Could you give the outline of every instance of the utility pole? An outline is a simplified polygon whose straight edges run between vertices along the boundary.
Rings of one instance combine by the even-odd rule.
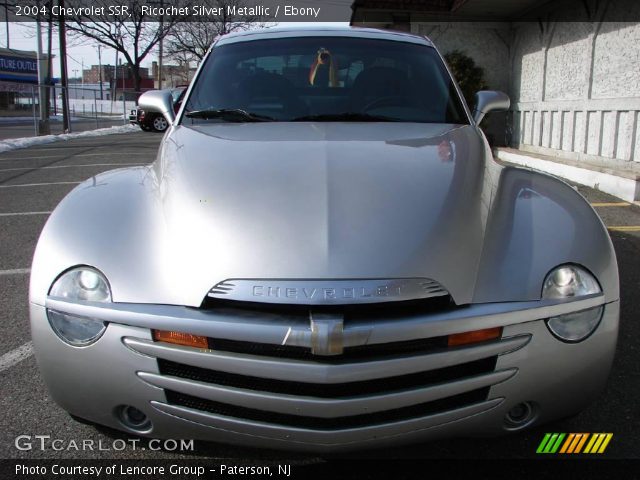
[[[118,71],[118,61],[119,53],[117,49],[115,49],[115,55],[114,70],[112,80],[113,85],[112,92],[112,98],[111,96],[112,104],[112,111],[113,109],[113,105],[116,100],[117,89]],[[122,36],[120,32],[120,27],[118,26],[117,36],[121,43],[122,41]],[[122,73],[123,77],[124,75],[123,71]]]
[[[36,22],[37,46],[37,67],[38,89],[39,116],[38,127],[38,135],[45,135],[50,134],[48,122],[48,96],[44,84],[45,83],[44,68],[45,59],[43,58],[42,45],[42,32],[40,19],[38,15]],[[47,59],[47,68],[50,62]]]
[[[101,53],[101,49],[102,45],[98,43],[97,48],[98,48],[99,66],[99,73],[100,99],[103,100],[103,79],[102,72]]]
[[[47,21],[48,28],[47,31],[47,75],[46,82],[48,86],[46,89],[46,126],[47,130],[45,134],[49,134],[50,124],[49,125],[50,103],[51,97],[53,92],[54,103],[53,101],[54,111],[54,115],[56,110],[55,91],[55,86],[52,75],[53,69],[52,50],[53,38],[52,40],[53,28],[53,19],[50,8]]]
[[[117,89],[118,69],[118,52],[116,49],[116,53],[114,67],[113,83],[112,96],[112,104],[113,104],[116,98]]]
[[[6,48],[10,50],[10,42],[9,23],[8,2],[8,0],[6,0],[4,4],[5,13],[5,17],[6,37],[6,44],[7,42]]]
[[[66,49],[66,39],[65,18],[64,14],[59,16],[59,32],[60,54],[60,59],[62,90],[63,123],[64,133],[71,133],[71,128],[69,111],[68,92],[68,83],[66,58],[67,54]],[[57,0],[61,11],[64,11],[64,0]]]
[[[163,65],[163,36],[161,36],[159,43],[159,51],[158,74],[158,89],[161,90],[162,88],[162,81],[163,71],[162,73]],[[159,25],[160,27],[160,35],[163,35],[163,15],[160,15]],[[163,0],[160,0],[160,6],[162,11],[163,4]]]

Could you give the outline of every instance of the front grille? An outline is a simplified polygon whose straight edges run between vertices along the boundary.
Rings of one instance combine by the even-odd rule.
[[[294,325],[309,325],[310,311],[336,314],[342,316],[345,327],[371,323],[380,320],[394,321],[431,313],[452,310],[457,308],[448,295],[429,299],[371,304],[332,306],[314,306],[252,303],[207,298],[201,308],[223,316],[251,320],[258,317],[264,320],[287,321]],[[208,346],[212,350],[270,357],[304,360],[330,364],[349,363],[356,361],[373,361],[401,355],[422,355],[447,349],[447,336],[416,339],[405,341],[345,347],[343,354],[330,356],[313,355],[308,347],[249,342],[208,337]]]
[[[393,423],[430,416],[485,402],[488,398],[490,377],[476,382],[474,378],[495,372],[498,353],[487,353],[488,357],[466,362],[464,352],[482,347],[480,344],[448,347],[448,335],[395,342],[346,346],[340,355],[313,355],[309,347],[273,344],[213,337],[207,339],[208,349],[225,358],[226,363],[236,365],[235,373],[189,365],[210,352],[202,350],[188,360],[187,353],[178,348],[172,352],[171,359],[158,358],[159,375],[166,378],[181,379],[185,382],[158,381],[158,386],[164,387],[167,404],[236,419],[320,431],[334,431]],[[318,312],[341,317],[345,332],[360,327],[373,328],[379,323],[411,321],[432,313],[459,309],[449,295],[406,301],[371,304],[331,305],[268,304],[207,297],[200,308],[218,314],[220,318],[231,317],[236,322],[254,324],[257,317],[262,324],[271,322],[282,330],[282,326],[290,326],[306,334],[305,328],[310,328],[310,317]],[[341,364],[352,364],[355,369],[367,362],[377,361],[383,366],[393,359],[399,374],[388,373],[385,378],[365,379],[357,376],[347,383],[313,383],[304,371],[325,363],[328,375]],[[359,407],[355,412],[350,402],[350,408],[336,407],[335,417],[314,416],[313,412],[300,415],[263,410],[260,401],[255,398],[262,393],[270,396],[274,402],[289,406],[292,398],[324,400],[353,399]],[[278,368],[276,364],[263,363],[270,358],[296,361],[295,378],[307,381],[268,378],[261,376],[265,368]],[[432,369],[414,373],[403,373],[402,365],[415,364],[411,357],[442,355],[450,366],[436,368],[425,366]],[[426,402],[423,394],[413,396],[411,392],[431,387],[446,397]],[[381,411],[378,396],[396,394],[396,403]],[[499,347],[500,340],[483,341],[483,346]],[[449,393],[445,393],[446,386],[459,382]],[[314,402],[306,402],[307,408],[313,408]],[[244,401],[229,401],[230,396]],[[173,348],[168,343],[159,348]],[[207,388],[203,385],[214,385],[216,389]],[[413,401],[422,403],[405,406]],[[369,402],[377,407],[368,409]]]
[[[488,396],[489,386],[442,399],[392,410],[343,417],[323,418],[293,415],[252,409],[199,398],[166,389],[167,401],[171,404],[224,416],[274,424],[325,431],[338,430],[383,424],[427,416],[452,410],[484,401]]]
[[[350,363],[354,361],[373,361],[400,355],[418,355],[440,351],[447,348],[447,336],[418,339],[407,341],[354,346],[345,348],[342,354],[331,356],[320,356],[312,354],[310,349],[306,347],[248,342],[214,338],[208,338],[208,347],[212,350],[270,357],[312,361],[319,363],[337,364],[344,363]]]
[[[449,382],[476,375],[492,372],[495,368],[497,356],[433,370],[410,374],[371,380],[344,383],[326,384],[287,381],[241,375],[195,367],[162,359],[158,359],[160,374],[201,382],[236,388],[262,391],[297,396],[305,396],[325,398],[345,398],[380,394],[421,388]]]

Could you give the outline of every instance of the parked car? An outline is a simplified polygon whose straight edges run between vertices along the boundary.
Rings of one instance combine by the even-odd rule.
[[[164,132],[168,127],[168,122],[162,113],[155,111],[143,109],[139,106],[130,111],[129,120],[131,124],[138,124],[143,131],[154,132]],[[169,90],[170,92],[173,103],[174,112],[177,113],[181,105],[182,100],[188,86],[180,86]]]
[[[479,91],[474,111],[467,107],[440,54],[428,38],[403,33],[355,28],[286,28],[236,33],[220,37],[202,64],[177,115],[169,91],[150,91],[139,98],[142,110],[162,112],[170,125],[153,165],[108,171],[76,187],[52,213],[41,234],[31,271],[30,308],[33,343],[40,369],[52,398],[75,417],[142,436],[199,439],[272,448],[340,451],[454,436],[491,436],[513,432],[578,413],[595,399],[605,384],[615,351],[619,314],[618,271],[610,237],[596,213],[580,194],[560,179],[530,170],[496,164],[479,124],[488,112],[510,108],[503,92]]]

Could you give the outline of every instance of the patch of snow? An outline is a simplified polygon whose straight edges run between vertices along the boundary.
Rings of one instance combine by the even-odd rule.
[[[114,134],[129,133],[140,130],[137,125],[129,124],[87,131],[74,133],[21,138],[4,140],[0,141],[0,153],[23,148],[60,141],[64,141],[76,138],[85,137],[94,137]]]

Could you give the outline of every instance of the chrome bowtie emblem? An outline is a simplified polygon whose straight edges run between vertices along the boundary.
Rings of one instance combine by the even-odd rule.
[[[318,313],[310,311],[309,315],[311,328],[311,351],[313,355],[321,355],[325,356],[338,355],[342,354],[344,350],[344,334],[343,323],[344,319],[343,315],[339,314]]]

